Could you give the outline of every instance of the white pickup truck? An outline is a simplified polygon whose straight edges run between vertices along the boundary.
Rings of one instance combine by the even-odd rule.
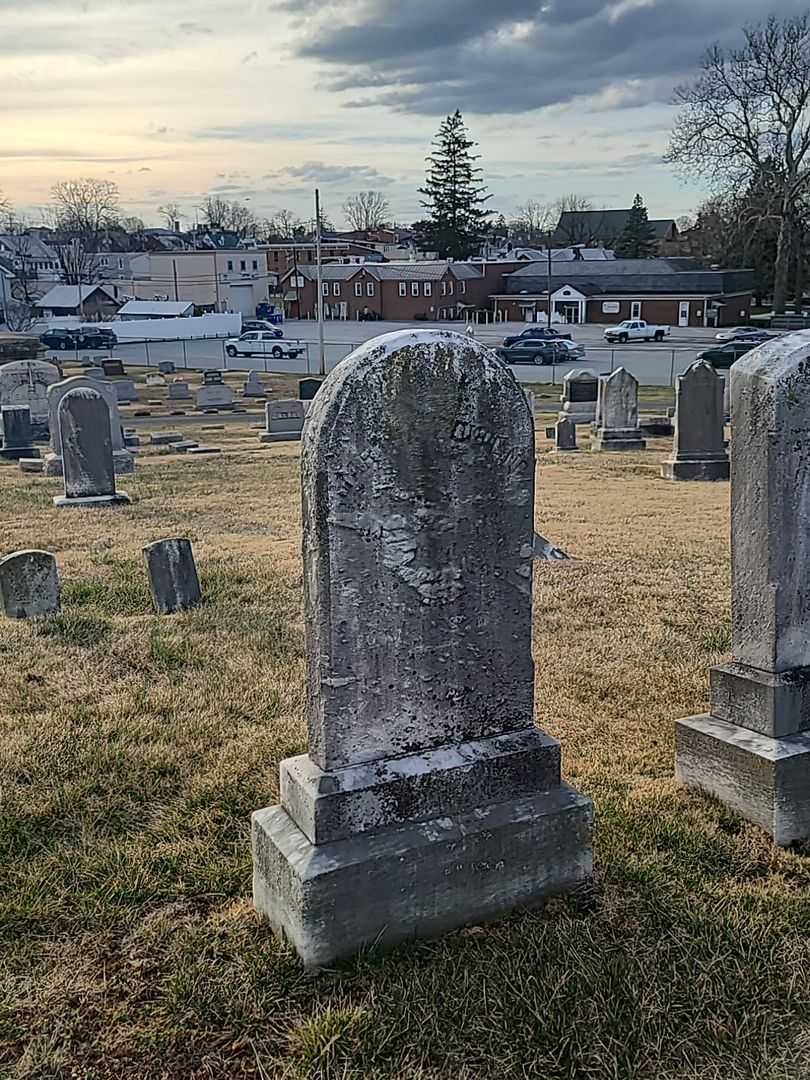
[[[610,343],[624,343],[641,340],[648,341],[662,341],[665,337],[670,335],[671,331],[669,326],[648,324],[645,320],[630,319],[604,330],[604,339]]]

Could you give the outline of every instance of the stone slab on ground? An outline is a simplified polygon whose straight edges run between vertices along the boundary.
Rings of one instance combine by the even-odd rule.
[[[222,452],[222,448],[220,447],[199,445],[188,449],[184,452],[189,455],[207,455],[218,454]]]
[[[182,441],[185,436],[180,432],[156,432],[151,434],[149,442],[153,445],[165,445]]]

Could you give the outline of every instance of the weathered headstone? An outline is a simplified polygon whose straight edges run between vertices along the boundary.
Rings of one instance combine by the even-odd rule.
[[[646,445],[638,426],[638,382],[632,374],[620,367],[604,380],[599,390],[600,398],[598,407],[600,411],[599,426],[590,448],[594,451],[625,451],[644,450]]]
[[[46,616],[58,612],[60,607],[59,580],[55,556],[47,552],[36,550],[22,550],[0,559],[0,602],[7,618],[32,618]]]
[[[121,419],[116,392],[112,383],[105,381],[89,379],[85,374],[68,378],[49,387],[48,396],[50,436],[50,450],[45,459],[45,474],[51,476],[62,476],[63,468],[61,446],[59,406],[64,396],[73,390],[83,388],[90,388],[99,394],[106,403],[109,414],[114,466],[117,475],[131,474],[134,470],[134,457],[124,443]]]
[[[265,407],[265,429],[259,436],[260,441],[265,443],[300,440],[304,422],[304,409],[301,401],[294,399],[284,399],[268,402]]]
[[[191,542],[185,538],[169,538],[147,545],[143,550],[148,571],[151,591],[156,608],[162,614],[169,614],[190,609],[200,603],[201,593]]]
[[[317,968],[369,945],[436,933],[536,902],[544,893],[565,891],[591,874],[590,803],[560,781],[559,744],[534,728],[531,640],[534,477],[534,431],[522,390],[508,368],[478,342],[453,332],[421,330],[389,334],[366,343],[340,364],[320,389],[304,430],[302,456],[304,582],[309,753],[281,764],[281,804],[254,814],[254,900],[258,911],[292,942],[308,966]]]
[[[596,415],[596,407],[599,383],[599,377],[591,369],[572,369],[563,377],[563,389],[561,399],[560,419],[569,419],[575,424],[588,424],[594,422]]]
[[[83,387],[71,390],[62,397],[59,406],[59,421],[65,494],[54,498],[56,507],[82,507],[111,505],[131,502],[126,492],[116,492],[109,407],[96,389]]]
[[[32,431],[29,406],[17,406],[1,406],[0,411],[0,425],[2,429],[2,445],[0,449],[0,458],[8,460],[18,460],[22,458],[39,458],[39,450],[32,445]]]
[[[119,404],[130,404],[138,401],[139,397],[133,380],[127,378],[123,379],[118,379],[112,383]]]
[[[187,382],[176,380],[168,385],[168,400],[190,400],[194,398]]]
[[[310,378],[306,378],[298,381],[299,396],[299,400],[306,401],[310,401],[314,399],[323,382],[323,379]]]
[[[258,371],[252,370],[248,373],[248,377],[243,385],[242,393],[244,397],[265,398],[266,394],[264,387],[260,379]]]
[[[4,364],[0,369],[0,405],[22,405],[29,406],[32,430],[35,437],[44,437],[48,431],[49,416],[48,403],[48,391],[50,386],[60,381],[61,375],[57,366],[42,360],[21,360]]]
[[[124,377],[127,375],[122,359],[112,357],[102,361],[102,368],[103,372],[106,377]]]
[[[235,403],[235,395],[232,389],[226,385],[208,384],[199,388],[196,393],[196,408],[200,410],[208,410],[231,409]]]
[[[160,361],[157,365],[158,372],[163,375],[170,375],[175,373],[176,369],[173,361]]]
[[[558,421],[555,426],[555,452],[572,452],[578,450],[576,438],[576,424],[571,418],[566,418]]]
[[[737,361],[731,369],[732,423],[731,486],[732,662],[711,670],[711,713],[676,722],[676,772],[683,784],[709,792],[741,815],[765,828],[780,845],[810,837],[810,529],[810,439],[810,343],[803,334],[766,344]]]
[[[661,477],[670,480],[699,480],[704,481],[725,480],[729,478],[729,461],[724,441],[723,380],[706,361],[698,360],[677,378],[676,392],[675,430],[673,456],[661,464]]]

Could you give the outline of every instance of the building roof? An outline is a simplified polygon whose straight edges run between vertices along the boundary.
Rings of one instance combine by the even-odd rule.
[[[58,285],[49,290],[45,295],[38,300],[34,306],[41,308],[77,308],[80,302],[79,295],[79,287],[75,285]],[[101,291],[109,300],[114,301],[114,295],[101,284],[81,285],[81,302],[84,302],[97,291]]]
[[[695,259],[651,259],[646,260],[618,260],[602,263],[588,263],[580,262],[552,264],[552,277],[555,290],[566,283],[587,296],[608,295],[708,295],[731,294],[752,291],[754,271],[745,269],[707,270],[700,267]],[[534,263],[504,275],[505,293],[510,295],[531,294],[546,294],[548,267],[541,263]]]
[[[563,239],[568,242],[590,242],[596,240],[612,243],[620,236],[624,229],[631,210],[627,209],[611,209],[568,211],[561,213],[554,235],[555,240]],[[656,240],[666,239],[674,233],[677,234],[677,227],[673,219],[651,219],[649,223],[653,228]]]
[[[35,236],[28,234],[0,234],[0,247],[12,252],[17,256],[35,260],[46,260],[53,261],[58,258],[57,253],[51,247]]]
[[[417,262],[404,261],[396,263],[378,263],[370,262],[346,264],[342,263],[325,263],[322,267],[322,280],[327,281],[342,281],[351,279],[359,272],[364,271],[377,280],[414,281],[428,281],[441,280],[449,270],[458,280],[464,279],[481,278],[483,274],[480,266],[462,262],[430,261]],[[317,272],[315,265],[309,264],[289,270],[285,276],[297,273],[309,280],[316,280]]]
[[[553,277],[576,277],[629,276],[638,274],[671,276],[678,273],[701,269],[698,260],[687,258],[611,259],[602,261],[558,259],[553,258],[551,270]],[[539,260],[517,269],[505,276],[509,278],[535,277],[547,272],[546,260]]]
[[[182,316],[194,308],[193,302],[180,302],[145,300],[130,300],[122,306],[118,312],[119,316],[156,317],[173,317]]]

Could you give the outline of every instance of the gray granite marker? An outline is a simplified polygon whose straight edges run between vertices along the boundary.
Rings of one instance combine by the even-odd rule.
[[[632,374],[620,367],[604,380],[600,389],[599,414],[599,425],[591,447],[592,451],[628,451],[643,450],[647,447],[638,425],[638,382]]]
[[[143,549],[149,576],[151,593],[157,610],[162,614],[170,614],[190,609],[200,603],[201,593],[191,542],[185,538],[171,538],[152,543]]]
[[[665,480],[725,480],[729,478],[729,460],[724,444],[724,414],[723,399],[724,381],[706,361],[698,360],[676,379],[675,433],[672,457],[661,464],[661,475]]]
[[[167,395],[169,400],[191,400],[193,395],[187,382],[176,380],[168,385],[168,393]]]
[[[683,783],[709,792],[745,817],[766,829],[780,845],[810,837],[810,530],[810,339],[801,333],[766,344],[737,361],[731,370],[733,452],[731,456],[732,662],[711,670],[711,714],[676,722],[676,773]]]
[[[578,450],[576,438],[576,424],[571,418],[566,418],[558,421],[555,426],[554,430],[555,436],[555,452],[572,452]]]
[[[258,371],[252,369],[249,373],[242,390],[243,397],[266,398],[265,389],[260,379]]]
[[[25,550],[13,553],[0,560],[0,599],[5,615],[11,618],[30,618],[46,616],[59,611],[60,603],[58,571],[55,557],[47,552],[35,550]]]
[[[589,369],[572,369],[563,377],[563,389],[561,399],[562,407],[558,419],[569,419],[575,424],[588,424],[594,422],[596,415],[599,379],[595,372]]]
[[[32,430],[30,410],[29,406],[24,406],[1,406],[0,411],[0,424],[2,428],[2,447],[0,447],[0,458],[8,460],[18,460],[22,458],[39,458],[39,450],[32,445]]]
[[[125,492],[116,492],[109,410],[106,403],[97,391],[84,387],[72,390],[63,396],[59,406],[59,423],[65,494],[54,498],[54,504],[59,507],[76,507],[105,506],[131,502]]]
[[[591,875],[590,802],[560,781],[560,745],[534,728],[531,640],[534,479],[534,430],[522,390],[507,367],[473,338],[447,331],[414,330],[384,335],[361,346],[329,375],[314,400],[302,440],[303,540],[309,753],[281,763],[281,804],[253,814],[254,903],[278,933],[288,936],[308,967],[321,967],[367,946],[432,934],[496,916],[574,886]]]
[[[284,441],[300,441],[305,417],[303,401],[292,399],[269,401],[265,406],[265,429],[259,436],[260,441],[266,443]]]

